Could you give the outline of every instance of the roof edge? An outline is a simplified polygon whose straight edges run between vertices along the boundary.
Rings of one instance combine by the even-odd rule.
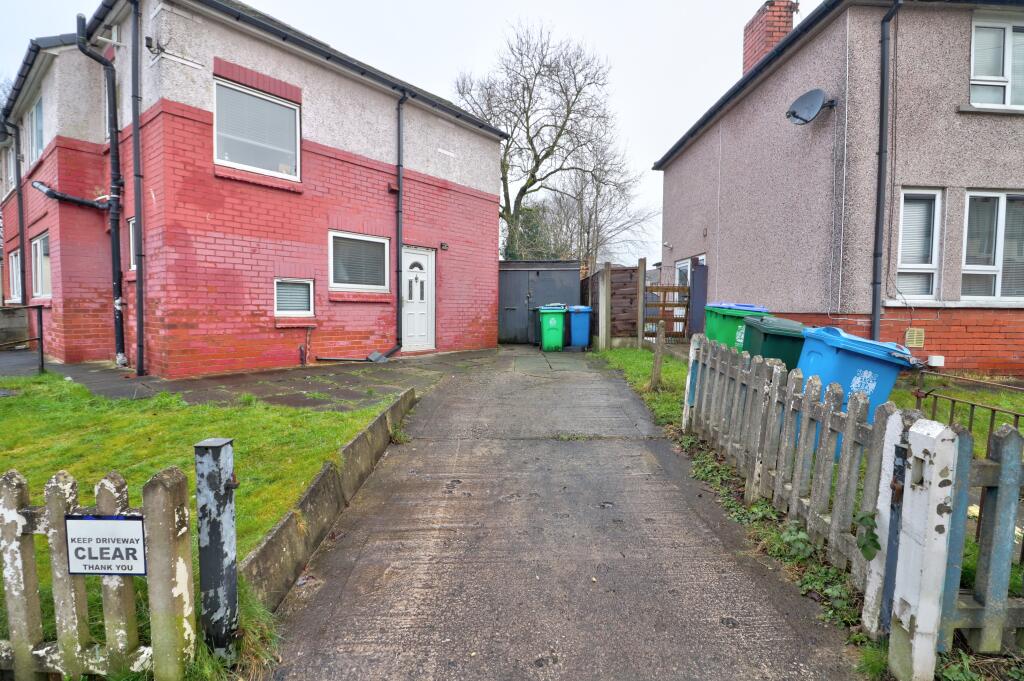
[[[7,122],[15,106],[27,79],[35,63],[40,51],[60,47],[71,46],[77,44],[77,38],[76,34],[67,33],[30,39],[28,48],[16,75],[12,88],[0,112],[0,123]]]
[[[848,0],[825,0],[802,21],[766,55],[745,74],[680,138],[672,146],[653,166],[652,170],[662,170],[675,159],[689,141],[696,137],[727,105],[745,91],[749,85],[780,59],[803,37],[827,18]]]

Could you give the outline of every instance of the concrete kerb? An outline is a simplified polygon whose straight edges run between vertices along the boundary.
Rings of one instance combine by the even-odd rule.
[[[340,514],[352,499],[390,443],[392,429],[399,424],[416,402],[415,390],[410,388],[397,397],[390,406],[340,450],[339,460],[326,462],[297,503],[266,535],[241,563],[240,571],[260,600],[271,610],[276,609],[301,573],[308,561]]]

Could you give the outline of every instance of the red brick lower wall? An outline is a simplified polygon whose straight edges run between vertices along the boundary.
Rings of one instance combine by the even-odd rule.
[[[905,344],[907,328],[919,328],[925,331],[925,347],[911,349],[915,356],[925,359],[930,355],[944,355],[946,370],[968,370],[1005,375],[1024,375],[1024,309],[944,308],[885,308],[882,317],[881,340]],[[835,315],[780,312],[776,315],[818,326],[837,326],[850,333],[864,337],[870,336],[870,315]]]
[[[302,183],[283,182],[240,171],[227,172],[213,164],[212,113],[166,101],[158,104],[154,157],[145,160],[162,180],[162,215],[147,218],[147,343],[151,372],[168,378],[298,365],[300,346],[308,346],[308,357],[364,357],[374,351],[384,352],[396,343],[395,270],[399,254],[395,245],[396,167],[306,140],[302,142]],[[498,197],[409,170],[405,171],[404,244],[435,249],[436,351],[489,349],[497,345],[498,263]],[[391,292],[384,294],[329,292],[328,230],[389,237]],[[283,320],[273,315],[273,281],[282,277],[314,280],[315,319]],[[134,319],[129,293],[129,324]]]

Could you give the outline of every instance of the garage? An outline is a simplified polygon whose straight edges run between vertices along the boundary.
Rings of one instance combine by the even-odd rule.
[[[542,305],[556,303],[567,305],[578,305],[580,301],[580,267],[578,261],[501,261],[499,265],[499,343],[535,343],[536,332],[531,311]]]

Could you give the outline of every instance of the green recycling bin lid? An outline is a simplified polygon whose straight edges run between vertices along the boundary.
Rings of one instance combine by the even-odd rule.
[[[764,333],[768,333],[779,336],[797,337],[802,338],[805,325],[799,322],[792,320],[783,318],[763,316],[765,317],[747,317],[743,320],[746,325],[756,328]]]
[[[756,305],[734,303],[722,302],[713,302],[706,305],[706,309],[711,309],[720,314],[728,316],[745,317],[751,315],[762,315],[769,314],[768,308]]]

